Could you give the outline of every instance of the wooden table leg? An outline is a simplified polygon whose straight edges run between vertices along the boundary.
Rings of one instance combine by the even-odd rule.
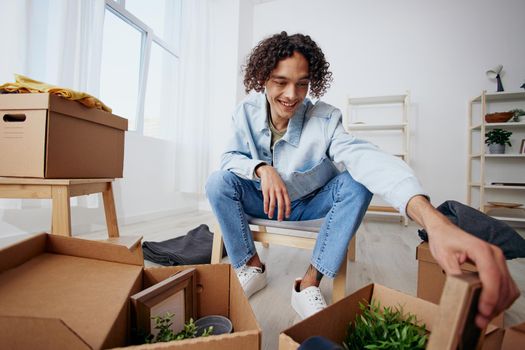
[[[108,232],[108,237],[119,237],[119,232],[116,211],[113,193],[112,187],[112,183],[108,182],[106,190],[102,193],[103,197],[105,215]]]
[[[51,185],[52,203],[52,222],[51,233],[58,235],[71,236],[71,220],[70,199],[69,188],[67,185],[63,186],[57,185]]]

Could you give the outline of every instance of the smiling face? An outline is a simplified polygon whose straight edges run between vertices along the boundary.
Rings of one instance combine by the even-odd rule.
[[[274,125],[279,131],[287,127],[288,123],[307,95],[309,86],[309,67],[308,62],[302,54],[294,52],[292,56],[279,61],[277,65],[272,71],[268,80],[265,85],[267,99],[270,106],[271,117]]]

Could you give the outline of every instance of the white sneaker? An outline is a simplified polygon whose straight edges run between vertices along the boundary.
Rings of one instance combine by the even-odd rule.
[[[298,277],[295,281],[292,292],[291,302],[292,306],[302,319],[304,319],[322,310],[327,306],[326,302],[323,297],[319,288],[315,286],[311,286],[300,291],[300,284],[302,279]]]
[[[255,293],[260,290],[264,288],[267,284],[267,277],[266,270],[263,265],[263,268],[249,266],[245,264],[236,271],[237,276],[245,293],[248,298]]]

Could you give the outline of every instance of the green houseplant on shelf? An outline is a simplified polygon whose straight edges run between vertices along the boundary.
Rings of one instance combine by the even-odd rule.
[[[487,144],[489,148],[489,153],[494,154],[501,154],[505,153],[505,145],[513,146],[510,142],[510,137],[513,132],[502,129],[497,128],[489,131],[485,133],[485,144]]]

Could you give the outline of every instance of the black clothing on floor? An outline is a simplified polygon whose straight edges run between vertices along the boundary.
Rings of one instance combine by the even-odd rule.
[[[447,200],[436,209],[443,214],[453,223],[465,231],[481,239],[497,246],[501,248],[507,260],[518,258],[525,257],[525,239],[506,223],[489,216],[484,213],[473,208],[453,200]],[[422,229],[418,231],[421,239],[428,242],[428,236],[425,230]]]
[[[207,225],[202,224],[190,231],[185,235],[160,242],[153,242],[147,241],[143,242],[142,246],[145,259],[166,266],[201,264],[209,264],[211,261],[211,257],[213,241],[213,234]]]

